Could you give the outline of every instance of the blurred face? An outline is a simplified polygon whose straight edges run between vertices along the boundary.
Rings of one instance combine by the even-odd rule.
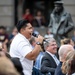
[[[0,33],[3,34],[5,33],[5,30],[4,29],[0,29]]]
[[[55,41],[52,42],[51,41],[48,47],[47,46],[47,51],[48,51],[53,54],[57,53],[57,45]]]
[[[14,28],[12,32],[13,35],[16,35],[18,32],[17,28]]]
[[[30,39],[32,35],[33,31],[33,28],[31,24],[29,23],[28,22],[27,27],[24,28],[22,32],[24,36],[28,39]]]
[[[39,10],[37,13],[37,16],[41,16],[41,12]]]
[[[50,31],[48,29],[47,34],[50,34]]]
[[[55,10],[56,12],[60,12],[60,11],[62,8],[62,6],[57,4],[55,4]]]
[[[28,9],[27,8],[25,12],[27,15],[30,14],[30,10]]]

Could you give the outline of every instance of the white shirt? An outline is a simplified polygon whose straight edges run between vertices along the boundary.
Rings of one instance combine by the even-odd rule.
[[[18,33],[14,38],[10,46],[10,51],[9,52],[11,57],[15,57],[19,58],[23,68],[23,71],[24,75],[32,75],[33,61],[31,60],[29,60],[26,58],[25,57],[28,53],[32,51],[32,47],[28,40],[28,39],[25,38],[22,34]]]
[[[74,73],[70,75],[75,75],[75,73]],[[68,75],[67,73],[66,75]]]
[[[71,74],[74,75],[75,75],[75,73]]]

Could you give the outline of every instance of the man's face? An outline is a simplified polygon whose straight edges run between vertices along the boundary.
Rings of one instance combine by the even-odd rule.
[[[62,5],[56,4],[55,5],[55,10],[56,12],[60,12],[62,8]]]
[[[48,51],[53,54],[56,54],[57,52],[57,45],[55,41],[51,41],[53,42],[50,42],[49,46],[47,47],[47,51]]]
[[[31,38],[33,32],[33,28],[31,24],[29,23],[28,23],[26,28],[24,28],[24,35],[27,39]]]

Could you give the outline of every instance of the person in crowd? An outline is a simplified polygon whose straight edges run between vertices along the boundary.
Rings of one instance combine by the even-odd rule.
[[[57,58],[55,54],[57,53],[57,47],[56,40],[53,38],[49,38],[45,40],[48,41],[44,44],[45,52],[41,62],[41,72],[44,74],[46,74],[51,73],[49,74],[54,75],[55,70],[58,64],[59,64],[59,60]]]
[[[74,48],[74,43],[72,39],[68,38],[65,38],[61,40],[61,45],[69,44],[73,46]]]
[[[6,32],[6,28],[4,26],[0,26],[0,49],[1,47],[3,51],[7,52],[8,40],[8,34]]]
[[[10,56],[8,52],[4,52],[4,51],[0,49],[0,57],[5,57],[9,58],[9,59],[13,64],[15,68],[19,73],[20,75],[24,75],[22,71],[23,69],[19,59],[18,58],[14,58]]]
[[[50,30],[51,33],[53,33],[55,39],[56,39],[58,46],[59,48],[60,46],[60,40],[64,38],[67,38],[70,31],[73,30],[74,26],[74,24],[72,20],[71,14],[64,9],[63,4],[64,4],[63,1],[55,1],[54,3],[55,9],[54,7],[53,11],[50,16],[50,21],[48,26]]]
[[[20,75],[15,68],[13,64],[10,60],[9,58],[1,56],[0,59],[0,75]]]
[[[41,66],[41,61],[44,54],[44,51],[41,51],[37,57],[34,62],[33,71],[32,75],[35,75],[37,74],[42,75],[41,70],[40,72]],[[35,73],[36,73],[36,74],[35,74]]]
[[[1,56],[4,57],[11,58],[8,52],[2,51],[4,50],[0,49],[0,58]]]
[[[45,17],[41,14],[43,14],[39,9],[36,13],[35,17],[34,15],[33,26],[36,27],[45,27],[46,21],[45,22]]]
[[[11,43],[13,39],[16,35],[18,32],[17,28],[15,27],[14,27],[11,34],[9,36],[9,43]]]
[[[29,40],[31,37],[33,32],[33,28],[31,24],[28,20],[23,19],[19,21],[16,26],[18,30],[18,33],[14,38],[10,46],[10,48],[9,53],[11,57],[14,57],[19,58],[19,59],[22,65],[23,69],[23,71],[24,75],[32,75],[33,62],[36,58],[40,52],[41,50],[42,52],[41,45],[42,44],[44,37],[40,35],[38,35],[38,37],[36,39],[36,45],[33,49],[32,47],[29,41]]]
[[[41,69],[41,60],[44,54],[44,51],[41,51],[39,55],[37,57],[34,63],[34,67],[39,70]]]
[[[0,49],[0,58],[1,56],[5,57],[6,56],[4,52]]]
[[[53,37],[53,34],[51,33],[49,29],[48,30],[47,28],[46,33],[44,36],[45,40],[46,39],[50,37],[54,38]]]
[[[44,54],[44,51],[41,51],[37,57],[34,61],[33,70],[32,75],[35,75],[35,73],[38,74],[38,73],[41,74],[40,70],[41,64],[41,60]],[[33,48],[36,46],[36,39],[33,35],[30,40],[30,42]]]
[[[67,55],[66,57],[66,61],[64,63],[63,61],[62,68],[62,72],[67,75],[75,75],[75,49],[74,51],[70,51]]]
[[[25,14],[23,15],[23,19],[25,19],[29,21],[31,24],[33,21],[33,16],[30,12],[30,9],[28,7],[25,11]]]
[[[36,44],[36,38],[32,36],[29,41],[30,41],[30,43],[32,46],[34,48]]]
[[[66,45],[62,45],[59,49],[58,51],[60,63],[57,67],[55,71],[55,74],[53,75],[66,75],[62,73],[61,67],[63,62],[65,61],[67,53],[74,50],[73,46],[68,44]]]

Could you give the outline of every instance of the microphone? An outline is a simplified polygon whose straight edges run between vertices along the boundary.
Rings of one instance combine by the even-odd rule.
[[[41,46],[44,52],[45,52],[44,45],[44,43],[48,43],[44,38]],[[38,38],[38,35],[40,34],[32,33],[32,37],[33,36]]]
[[[40,34],[32,33],[32,37],[33,36],[38,38],[38,35]],[[43,42],[47,42],[44,38],[43,41]]]
[[[40,34],[32,33],[32,37],[33,36],[38,38],[38,35]]]

